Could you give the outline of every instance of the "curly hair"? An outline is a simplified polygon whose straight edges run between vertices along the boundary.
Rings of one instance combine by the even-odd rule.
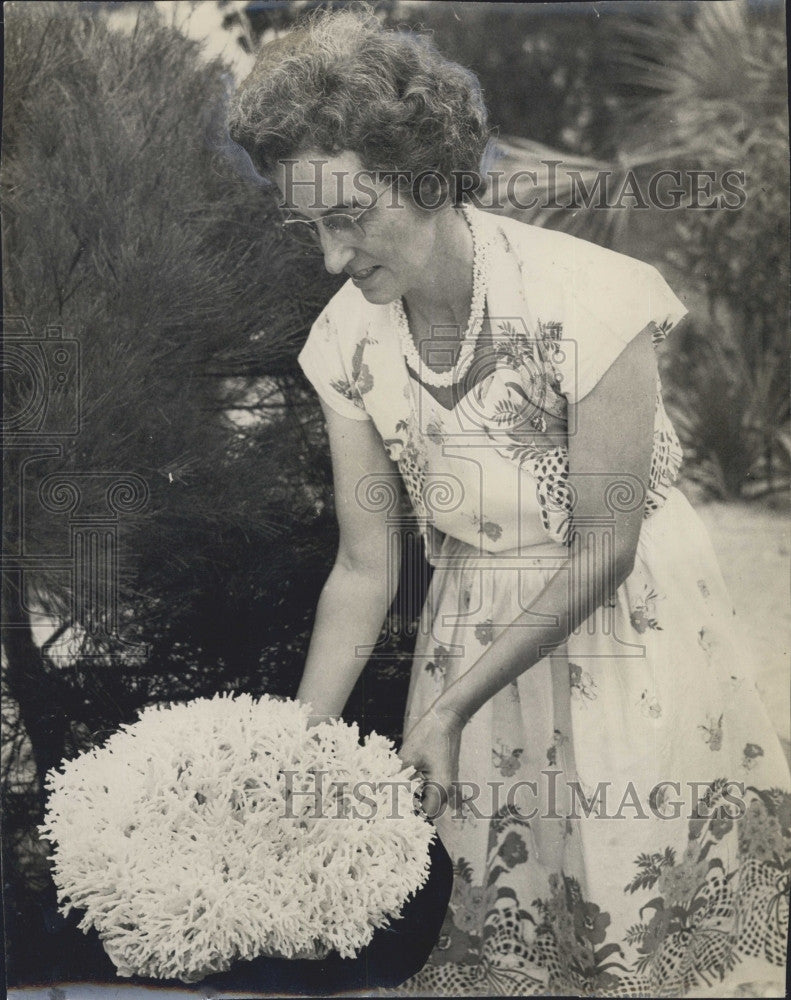
[[[262,46],[253,69],[237,90],[229,110],[229,133],[249,154],[257,170],[268,175],[277,162],[311,150],[330,156],[345,151],[357,153],[366,171],[403,171],[413,179],[430,176],[454,204],[461,200],[462,193],[480,187],[480,161],[489,136],[486,111],[476,75],[442,56],[428,37],[411,31],[385,29],[374,13],[362,7],[312,14],[290,33]]]

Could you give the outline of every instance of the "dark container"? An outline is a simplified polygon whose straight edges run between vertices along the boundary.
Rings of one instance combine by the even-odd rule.
[[[266,995],[325,996],[348,991],[398,986],[422,968],[438,939],[450,899],[453,877],[451,860],[437,835],[430,846],[430,874],[424,886],[405,904],[401,916],[387,927],[376,930],[370,943],[353,959],[345,959],[332,951],[324,959],[292,959],[265,957],[237,963],[226,972],[209,976],[197,986],[205,991],[233,995],[234,991],[256,992]]]

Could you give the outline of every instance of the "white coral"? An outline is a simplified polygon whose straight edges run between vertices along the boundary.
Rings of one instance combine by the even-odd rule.
[[[193,981],[226,969],[235,961],[275,953],[290,957],[330,948],[350,958],[371,940],[375,928],[385,926],[427,878],[433,828],[413,807],[420,780],[402,764],[388,740],[373,733],[361,746],[357,727],[334,721],[308,729],[309,708],[298,703],[242,694],[145,709],[136,723],[121,728],[103,746],[64,763],[48,775],[49,802],[42,833],[53,845],[53,873],[62,910],[85,909],[80,928],[95,927],[120,974]]]

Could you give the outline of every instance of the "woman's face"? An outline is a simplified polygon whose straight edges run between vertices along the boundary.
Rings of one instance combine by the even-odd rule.
[[[275,179],[291,217],[313,220],[339,212],[358,217],[363,230],[348,232],[318,226],[325,266],[333,274],[347,273],[369,302],[383,305],[416,290],[430,290],[433,260],[437,238],[437,220],[443,211],[422,211],[392,185],[366,171],[356,153],[351,152],[329,155],[308,151],[280,163],[275,173]]]

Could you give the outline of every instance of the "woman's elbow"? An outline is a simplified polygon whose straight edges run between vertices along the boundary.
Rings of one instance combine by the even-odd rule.
[[[386,595],[390,603],[394,597],[400,577],[400,548],[394,545],[385,551],[360,551],[350,550],[340,546],[336,555],[335,566],[339,571],[352,577],[357,581],[365,581],[366,587],[373,591]]]

